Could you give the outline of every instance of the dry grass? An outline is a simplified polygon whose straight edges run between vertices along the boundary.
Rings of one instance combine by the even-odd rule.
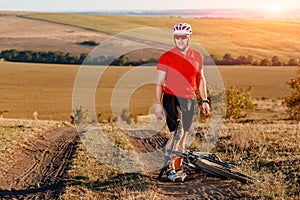
[[[14,118],[33,119],[33,112],[38,111],[38,119],[68,120],[72,110],[71,104],[72,100],[72,90],[78,66],[37,64],[15,63],[4,63],[6,62],[0,64],[0,68],[2,76],[0,80],[1,94],[1,110],[4,109],[9,111],[8,113],[4,113],[3,117]]]
[[[291,92],[291,90],[287,83],[291,78],[296,77],[297,73],[297,67],[254,67],[256,66],[249,67],[243,66],[245,67],[239,66],[218,66],[223,79],[224,83],[234,86],[242,88],[246,88],[252,85],[255,87],[251,91],[252,98],[267,99],[271,99],[275,100],[279,98],[282,98]]]
[[[246,55],[252,55],[255,57],[262,58],[266,57],[270,58],[275,55],[279,56],[283,59],[294,58],[298,58],[300,43],[298,39],[300,32],[300,22],[296,19],[261,19],[257,20],[253,19],[246,20],[234,19],[184,19],[188,23],[192,24],[194,32],[193,37],[208,53],[221,57],[226,53],[230,53],[235,56]],[[120,16],[90,15],[58,13],[41,13],[26,15],[25,17],[81,27],[92,30],[96,30],[105,33],[114,34],[133,29],[143,27],[156,27],[170,29],[176,23],[183,21],[182,18],[170,17],[142,17]],[[158,19],[160,23],[157,23]]]
[[[266,123],[260,122],[243,124],[231,123],[226,124],[226,126],[223,130],[223,135],[218,142],[215,151],[225,159],[228,160],[238,162],[242,157],[243,161],[240,167],[244,172],[257,178],[262,181],[262,183],[250,186],[246,186],[245,189],[253,191],[251,195],[253,199],[296,199],[300,196],[299,191],[300,149],[298,140],[300,131],[300,125],[282,121],[278,121],[273,123]]]
[[[2,75],[0,82],[1,91],[0,96],[2,100],[0,103],[0,110],[8,110],[9,112],[3,114],[3,117],[33,119],[33,112],[38,111],[38,119],[69,120],[72,112],[72,95],[74,83],[79,66],[67,65],[34,64],[24,63],[10,63],[4,62],[0,64],[0,71]],[[226,66],[218,66],[219,70],[223,78],[224,82],[237,87],[246,88],[250,85],[255,84],[252,94],[252,98],[265,98],[274,99],[288,95],[290,92],[290,87],[285,83],[294,77],[297,71],[297,67],[274,68],[264,67]],[[112,93],[117,83],[132,67],[109,67],[99,82],[95,98],[97,114],[101,113],[101,119],[107,119],[112,118],[111,107],[111,103]],[[128,88],[132,90],[136,89],[132,95],[130,101],[130,111],[132,115],[148,114],[150,108],[153,104],[154,84],[147,84],[139,88]],[[155,74],[154,68],[146,67],[150,72]],[[214,76],[207,67],[207,76]],[[264,77],[271,77],[267,79]]]
[[[66,188],[64,193],[62,196],[63,199],[155,199],[156,194],[153,190],[154,187],[151,183],[148,177],[146,177],[140,174],[124,174],[109,167],[101,163],[92,156],[86,150],[84,146],[80,144],[76,152],[76,158],[74,159],[72,167],[68,173],[69,179],[66,180]]]

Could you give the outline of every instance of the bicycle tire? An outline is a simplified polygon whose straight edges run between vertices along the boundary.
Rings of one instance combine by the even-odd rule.
[[[258,180],[252,177],[242,173],[229,168],[217,162],[213,162],[215,161],[207,158],[208,157],[204,157],[202,158],[198,158],[197,162],[195,164],[203,171],[210,174],[220,177],[233,179],[239,181],[243,183],[252,183],[259,182]]]

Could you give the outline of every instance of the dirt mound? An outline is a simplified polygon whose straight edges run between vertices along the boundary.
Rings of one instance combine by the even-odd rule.
[[[61,127],[49,130],[36,136],[29,141],[24,143],[10,155],[10,158],[4,165],[0,166],[0,197],[10,199],[14,198],[31,199],[48,199],[57,198],[63,188],[63,183],[62,179],[66,170],[69,166],[72,154],[76,146],[76,142],[78,138],[76,130],[71,127]]]

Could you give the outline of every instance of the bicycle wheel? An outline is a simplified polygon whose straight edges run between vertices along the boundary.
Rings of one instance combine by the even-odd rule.
[[[220,161],[214,161],[214,160],[207,157],[201,157],[203,158],[198,158],[197,162],[195,163],[199,168],[200,166],[201,170],[207,173],[220,177],[233,179],[239,181],[243,183],[250,183],[259,182],[258,180],[252,177],[239,172],[234,170],[227,167],[226,167],[225,163],[223,164],[220,163]]]

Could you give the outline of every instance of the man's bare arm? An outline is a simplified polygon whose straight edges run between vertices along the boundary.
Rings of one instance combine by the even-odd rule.
[[[208,99],[207,92],[206,80],[205,78],[203,68],[200,73],[199,86],[199,88],[198,88],[200,96],[202,100],[206,100]],[[203,102],[202,105],[202,110],[204,114],[209,114],[210,112],[210,108],[208,103],[207,102]]]
[[[162,119],[163,114],[162,101],[162,96],[164,84],[165,82],[166,72],[158,70],[157,71],[157,77],[155,91],[155,113],[158,119]]]

